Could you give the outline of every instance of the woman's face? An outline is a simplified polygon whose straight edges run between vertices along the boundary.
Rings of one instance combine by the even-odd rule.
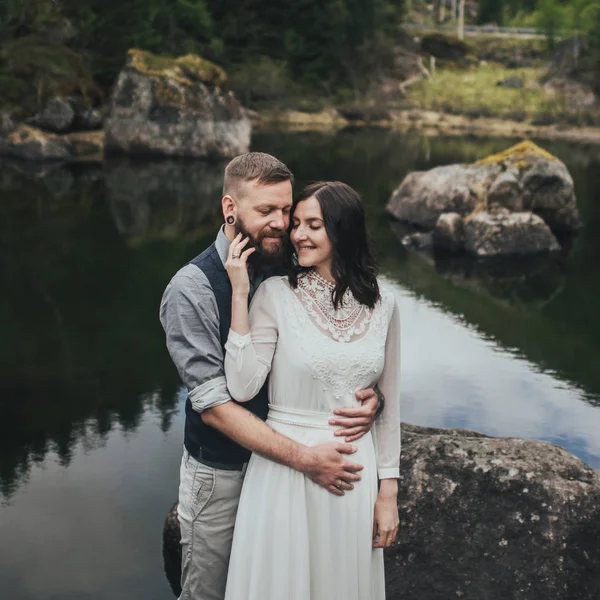
[[[324,276],[329,276],[333,254],[333,247],[325,228],[322,212],[318,201],[315,195],[299,202],[294,210],[290,239],[296,251],[300,267],[313,267]]]

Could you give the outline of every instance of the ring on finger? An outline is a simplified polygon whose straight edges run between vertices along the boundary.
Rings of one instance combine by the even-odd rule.
[[[232,258],[236,259],[240,257],[240,255],[238,254],[232,254]]]

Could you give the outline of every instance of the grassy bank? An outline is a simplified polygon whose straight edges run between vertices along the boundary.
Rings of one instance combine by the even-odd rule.
[[[544,68],[538,67],[518,69],[508,69],[500,65],[484,64],[467,70],[438,70],[432,78],[417,83],[407,89],[407,101],[411,108],[434,111],[450,114],[458,114],[473,118],[492,117],[537,125],[564,124],[576,126],[600,126],[600,108],[575,108],[568,97],[546,91],[539,82],[544,72]],[[515,90],[498,84],[510,77],[522,78],[523,86]]]

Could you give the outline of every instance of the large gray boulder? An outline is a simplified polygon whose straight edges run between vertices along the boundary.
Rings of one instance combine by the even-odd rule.
[[[130,50],[127,63],[115,84],[105,125],[107,153],[135,154],[213,158],[229,158],[249,150],[251,125],[240,104],[231,92],[225,92],[221,89],[226,80],[225,72],[218,66],[194,55],[171,59],[156,56],[140,50]]]
[[[481,258],[486,257],[511,256],[555,252],[560,251],[560,246],[551,230],[541,218],[530,212],[511,213],[507,212],[493,214],[482,212],[475,215],[466,221],[464,235],[466,251]]]
[[[393,218],[426,229],[432,229],[444,213],[455,213],[468,220],[476,213],[488,213],[492,215],[508,211],[514,213],[531,212],[540,217],[553,232],[559,234],[570,234],[582,227],[577,207],[572,177],[563,163],[531,142],[523,142],[505,151],[473,164],[460,164],[438,167],[425,172],[414,172],[407,175],[401,184],[393,193],[387,205],[387,211]],[[530,251],[538,252],[538,244],[525,244],[517,253],[524,254]],[[507,221],[502,217],[508,224],[523,223],[522,217]],[[537,221],[529,220],[531,224],[541,231]],[[512,251],[512,244],[507,241],[506,248]],[[549,247],[555,244],[546,236]],[[510,228],[506,227],[502,231],[508,232]]]
[[[490,438],[470,431],[419,428],[404,425],[399,504],[401,524],[398,541],[387,554],[388,598],[408,600],[447,600],[451,598],[474,600],[590,600],[600,597],[600,547],[597,542],[600,531],[600,478],[598,473],[561,448],[547,443],[517,439]]]
[[[471,600],[597,600],[600,596],[600,475],[560,447],[548,443],[518,439],[492,438],[470,431],[419,427],[403,424],[399,496],[400,530],[397,541],[386,553],[386,585],[388,600],[447,600],[454,598]],[[163,555],[166,574],[175,595],[179,593],[180,560],[179,531],[174,505],[166,519],[163,531]]]
[[[500,167],[496,165],[465,165],[458,164],[437,167],[425,172],[414,172],[407,175],[400,186],[394,191],[387,206],[387,212],[396,219],[427,228],[433,228],[443,213],[456,213],[462,216],[466,216],[473,212],[484,195],[485,190],[500,173]]]

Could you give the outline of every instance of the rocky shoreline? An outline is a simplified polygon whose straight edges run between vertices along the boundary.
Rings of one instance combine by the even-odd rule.
[[[569,127],[559,124],[544,126],[518,122],[489,117],[473,119],[460,115],[452,115],[431,111],[407,110],[390,112],[391,119],[383,121],[349,121],[341,116],[334,108],[315,113],[311,113],[289,110],[277,111],[252,112],[250,116],[251,127],[256,131],[318,131],[331,134],[349,127],[377,127],[400,133],[415,133],[425,137],[448,136],[462,136],[508,138],[530,138],[542,140],[561,140],[578,144],[600,145],[600,127]],[[71,156],[66,158],[73,161],[103,161],[105,135],[103,130],[77,132],[66,134],[52,134],[53,139],[64,140],[72,149]]]

